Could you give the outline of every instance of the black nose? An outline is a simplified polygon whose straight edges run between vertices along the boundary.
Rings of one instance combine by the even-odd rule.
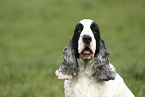
[[[83,42],[89,44],[92,40],[91,36],[87,35],[84,35],[83,38]]]

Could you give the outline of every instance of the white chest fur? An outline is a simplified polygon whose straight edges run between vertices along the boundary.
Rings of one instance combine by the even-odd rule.
[[[90,66],[85,65],[81,65],[80,67],[80,71],[79,75],[75,78],[74,78],[71,80],[65,80],[65,86],[64,84],[65,92],[65,97],[134,97],[130,90],[127,87],[124,83],[123,79],[117,74],[115,78],[115,80],[105,81],[98,81],[92,77],[92,66],[91,66],[93,63],[91,64],[89,63]]]
[[[103,83],[97,84],[95,80],[93,78],[85,76],[84,74],[83,76],[81,76],[78,78],[76,78],[72,80],[66,80],[65,83],[65,93],[67,96],[65,97],[101,97],[98,95],[100,95],[99,91],[101,91],[103,87],[102,86],[104,85],[100,85],[105,83]]]
[[[91,65],[94,64],[90,62],[89,64],[84,65],[80,65],[80,71],[79,75],[75,78],[71,80],[66,80],[65,83],[65,91],[66,97],[100,97],[99,95],[102,95],[100,94],[101,92],[101,91],[105,89],[104,84],[105,86],[105,82],[99,82],[92,77],[92,70],[93,72],[92,68],[93,69]]]

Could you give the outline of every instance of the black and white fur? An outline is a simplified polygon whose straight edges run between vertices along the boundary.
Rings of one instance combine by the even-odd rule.
[[[125,84],[123,80],[115,70],[115,69],[111,63],[110,65],[109,58],[109,53],[106,48],[105,44],[100,35],[100,31],[98,26],[96,23],[89,19],[84,19],[79,22],[76,26],[73,37],[69,42],[68,46],[65,47],[63,51],[63,61],[59,69],[60,70],[56,70],[56,74],[58,77],[58,79],[65,79],[65,86],[64,84],[65,92],[65,97],[134,97],[134,96],[127,86]]]

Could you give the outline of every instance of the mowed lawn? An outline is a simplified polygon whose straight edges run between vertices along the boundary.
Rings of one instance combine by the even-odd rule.
[[[63,48],[67,45],[69,41],[72,37],[74,28],[77,23],[82,19],[87,18],[93,19],[99,26],[101,31],[101,37],[105,40],[106,46],[111,55],[110,58],[110,62],[115,66],[118,73],[123,77],[126,84],[137,97],[144,97],[145,93],[145,0],[0,0],[0,97],[64,97],[63,80],[58,80],[55,74],[55,70],[58,69],[62,61],[62,54]]]

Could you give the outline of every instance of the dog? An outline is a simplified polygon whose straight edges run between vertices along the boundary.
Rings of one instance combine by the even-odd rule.
[[[83,19],[76,25],[72,39],[69,42],[68,46],[65,47],[63,51],[63,61],[58,71],[57,69],[55,73],[58,77],[58,79],[63,79],[65,80],[64,84],[65,92],[65,97],[135,97],[134,95],[126,85],[124,82],[122,77],[116,72],[114,67],[109,61],[109,53],[106,48],[105,46],[105,42],[103,40],[100,35],[100,31],[98,26],[93,20],[87,19]]]

